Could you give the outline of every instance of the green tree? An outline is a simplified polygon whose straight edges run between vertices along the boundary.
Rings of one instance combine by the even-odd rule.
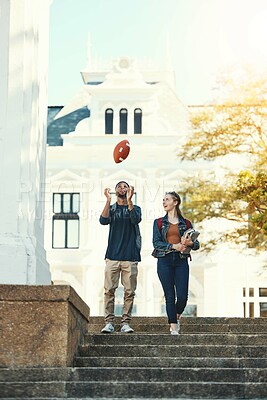
[[[262,250],[266,250],[267,238],[267,171],[266,167],[267,153],[267,80],[265,75],[256,75],[249,67],[242,71],[224,74],[219,80],[220,88],[219,94],[214,104],[197,108],[192,113],[192,134],[183,147],[178,156],[183,160],[197,160],[201,159],[213,161],[234,154],[239,158],[246,159],[246,169],[226,175],[223,184],[217,182],[211,177],[193,177],[184,184],[186,195],[184,204],[187,209],[192,210],[191,218],[198,223],[208,218],[219,217],[238,222],[240,226],[230,232],[226,232],[222,240],[239,241],[245,239],[248,246]]]
[[[254,173],[250,171],[243,171],[238,174],[237,185],[235,192],[237,199],[240,199],[245,202],[246,206],[244,212],[249,216],[248,225],[248,234],[250,246],[262,249],[266,249],[267,239],[267,171],[261,171]]]

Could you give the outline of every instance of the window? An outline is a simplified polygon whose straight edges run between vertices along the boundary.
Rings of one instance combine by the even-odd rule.
[[[196,317],[197,315],[197,305],[195,304],[187,304],[183,313],[183,316],[186,317]],[[162,316],[166,315],[166,305],[164,297],[161,302],[160,309],[160,315]]]
[[[123,315],[123,304],[115,304],[114,308],[114,312],[115,316],[119,316]],[[131,314],[134,315],[138,314],[137,313],[137,308],[136,304],[134,304],[132,310]]]
[[[113,119],[114,115],[113,110],[109,108],[105,112],[105,134],[113,134]]]
[[[254,304],[255,303],[251,302],[249,304],[249,316],[250,318],[254,318]]]
[[[127,109],[121,109],[120,112],[120,134],[127,134],[127,127],[128,113]]]
[[[142,132],[142,110],[138,108],[134,110],[134,133],[137,134],[141,134]]]
[[[267,317],[267,302],[261,302],[259,303],[260,309],[260,317]]]
[[[247,288],[243,288],[243,297],[246,297],[246,294],[247,292],[249,297],[254,297],[254,288],[248,288],[248,290],[245,289]]]
[[[266,299],[260,299],[264,301],[259,302],[259,309],[260,317],[267,317],[267,292],[267,288],[259,288],[259,297],[265,297]]]
[[[165,316],[166,314],[166,306],[165,302],[163,303],[162,301],[161,306],[160,315]]]
[[[193,304],[187,304],[183,313],[183,316],[186,317],[196,317],[197,315],[197,305]]]
[[[244,317],[256,318],[257,317],[267,317],[267,288],[253,288],[249,287],[251,288],[243,288],[243,307]]]
[[[116,316],[120,316],[123,315],[124,296],[124,288],[120,286],[116,289],[115,302],[114,313]],[[132,315],[136,315],[137,309],[136,304],[134,304],[133,307],[132,311]]]
[[[267,288],[259,288],[259,296],[262,297],[267,297]]]
[[[79,248],[79,218],[78,214],[80,210],[80,193],[53,193],[53,211],[52,242],[52,248]]]

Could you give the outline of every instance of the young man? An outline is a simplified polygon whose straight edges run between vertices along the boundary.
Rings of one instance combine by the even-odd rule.
[[[141,207],[133,205],[132,198],[135,188],[124,181],[119,181],[115,187],[117,200],[115,204],[111,205],[111,199],[110,188],[105,188],[104,194],[107,200],[99,220],[102,225],[109,225],[109,231],[108,244],[105,256],[106,261],[104,287],[105,311],[105,326],[101,332],[106,333],[110,333],[114,332],[114,314],[115,292],[119,284],[119,279],[121,275],[121,281],[124,288],[124,299],[123,314],[121,320],[121,332],[129,333],[134,331],[129,324],[130,321],[137,282],[138,266],[138,262],[141,261],[140,253],[141,247],[141,239],[139,225],[141,218]]]

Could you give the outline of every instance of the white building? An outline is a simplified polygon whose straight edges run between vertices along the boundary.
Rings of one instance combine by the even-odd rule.
[[[220,177],[222,165],[203,163],[180,162],[176,152],[190,133],[189,109],[181,103],[176,93],[175,76],[170,67],[160,71],[151,66],[138,64],[128,57],[122,57],[103,69],[92,66],[81,73],[84,85],[71,102],[63,107],[50,107],[50,117],[48,131],[47,164],[45,245],[54,283],[70,283],[91,308],[91,315],[103,315],[104,256],[107,244],[108,227],[99,225],[99,217],[105,202],[104,187],[114,188],[118,180],[125,180],[135,187],[135,201],[142,209],[141,233],[143,238],[142,261],[139,265],[139,273],[134,312],[138,315],[165,315],[163,292],[156,273],[156,260],[151,256],[153,219],[163,215],[162,198],[166,192],[175,189],[179,192],[181,179],[197,170],[217,169]],[[211,253],[193,252],[190,276],[190,290],[187,315],[208,316],[267,316],[267,274],[262,270],[263,260],[255,257],[247,250],[240,252],[225,245]],[[113,159],[113,149],[118,142],[125,138],[129,140],[131,148],[128,159],[117,165]],[[204,225],[199,238],[201,243],[216,230],[216,221]],[[118,311],[123,298],[120,287],[116,292]]]

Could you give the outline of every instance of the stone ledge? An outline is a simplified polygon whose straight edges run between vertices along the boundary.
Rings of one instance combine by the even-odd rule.
[[[72,287],[67,285],[36,285],[32,286],[26,285],[10,285],[0,284],[0,301],[8,301],[17,302],[24,301],[22,302],[28,301],[35,302],[33,301],[52,302],[62,302],[69,301],[85,318],[89,319],[89,308],[86,304],[78,295]]]
[[[0,285],[0,345],[1,349],[0,362],[0,367],[20,367],[71,366],[79,344],[83,342],[84,334],[88,331],[89,313],[89,308],[78,295],[71,286],[55,285],[30,286],[28,285]]]

